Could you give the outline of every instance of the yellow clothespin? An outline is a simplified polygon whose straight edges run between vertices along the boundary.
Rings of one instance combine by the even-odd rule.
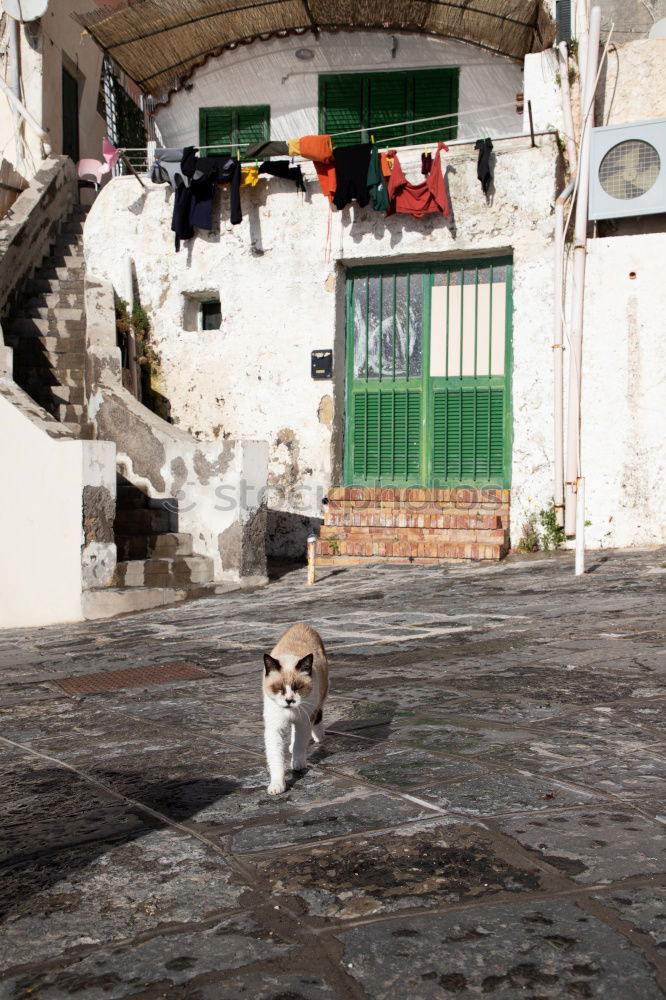
[[[237,148],[237,158],[240,162],[240,148]]]
[[[371,141],[373,145],[375,142],[375,138],[373,134],[371,134]]]

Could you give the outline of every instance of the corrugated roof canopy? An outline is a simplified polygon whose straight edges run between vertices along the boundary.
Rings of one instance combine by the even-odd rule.
[[[540,50],[552,44],[556,30],[542,0],[215,0],[111,0],[87,14],[75,15],[96,41],[144,91],[158,96],[170,89],[210,57],[241,44],[295,32],[327,30],[372,29],[413,32],[463,40],[520,60],[527,53]]]

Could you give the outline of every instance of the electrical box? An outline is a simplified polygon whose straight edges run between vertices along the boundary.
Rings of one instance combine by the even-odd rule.
[[[332,379],[332,350],[319,350],[311,352],[311,375],[312,379]]]

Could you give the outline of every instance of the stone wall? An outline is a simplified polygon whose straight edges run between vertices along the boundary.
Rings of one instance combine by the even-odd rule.
[[[121,289],[123,281],[122,253],[129,253],[134,263],[140,299],[149,314],[160,365],[159,390],[169,401],[175,425],[198,438],[217,440],[251,438],[269,441],[268,493],[270,553],[277,556],[303,556],[306,532],[322,517],[321,500],[331,484],[340,484],[344,417],[345,267],[373,262],[434,261],[483,254],[514,254],[513,402],[514,417],[512,527],[514,537],[530,504],[547,502],[552,490],[552,207],[559,159],[555,139],[546,135],[533,150],[528,138],[496,142],[495,193],[487,203],[476,176],[477,155],[471,143],[452,147],[446,159],[454,219],[390,217],[354,206],[331,216],[309,165],[307,197],[299,196],[290,182],[271,178],[243,191],[244,223],[233,228],[229,223],[229,194],[222,189],[216,208],[214,232],[201,234],[175,254],[170,226],[173,194],[165,187],[151,185],[143,193],[133,178],[116,178],[101,192],[85,224],[85,250],[88,267]],[[185,329],[187,297],[212,292],[220,293],[222,329],[211,331]],[[310,379],[310,351],[328,348],[334,351],[333,382]],[[420,178],[420,149],[400,155],[410,178]]]

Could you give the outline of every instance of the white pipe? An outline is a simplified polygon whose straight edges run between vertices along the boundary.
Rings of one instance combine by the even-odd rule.
[[[593,124],[594,105],[600,37],[601,11],[596,5],[591,12],[588,57],[585,75],[585,95],[582,104],[582,123],[574,238],[573,295],[573,310],[570,343],[569,394],[567,439],[566,474],[567,486],[565,516],[565,533],[569,536],[574,534],[576,525],[575,484],[581,474],[580,457],[581,377],[584,298],[588,212],[590,135]]]
[[[559,53],[560,81],[563,118],[569,165],[569,169],[572,174],[576,174],[578,161],[576,148],[570,89],[569,76],[568,50],[565,42],[561,42],[558,48]]]
[[[584,477],[580,477],[577,482],[576,530],[575,565],[575,576],[582,575],[585,570],[585,481]]]
[[[564,215],[564,206],[573,191],[574,185],[572,181],[562,192],[555,202],[555,223],[554,242],[555,264],[554,339],[553,345],[554,373],[554,502],[558,526],[564,526],[564,424],[563,401],[563,353],[564,349],[563,300]]]
[[[9,49],[11,56],[11,91],[19,103],[21,96],[20,81],[20,67],[21,63],[20,40],[18,22],[12,17],[8,15],[9,43]],[[23,158],[21,144],[21,117],[18,108],[14,105],[13,112],[15,135],[15,158],[16,168],[20,173],[23,169]]]

